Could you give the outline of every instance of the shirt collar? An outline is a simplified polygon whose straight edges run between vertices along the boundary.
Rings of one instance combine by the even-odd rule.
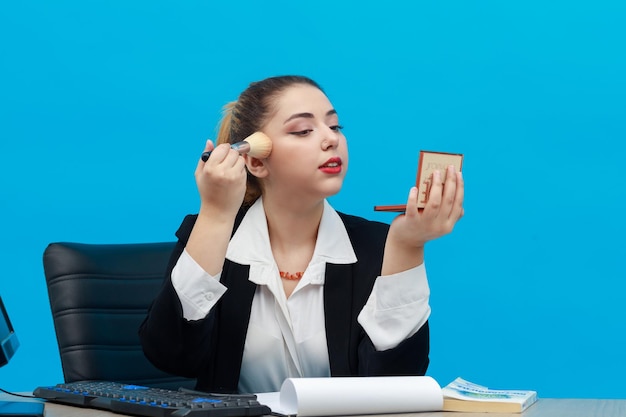
[[[245,215],[240,225],[231,239],[227,251],[226,258],[236,263],[254,266],[253,268],[272,269],[276,266],[271,250],[266,218],[262,198],[259,198],[250,208]],[[325,263],[342,264],[356,263],[357,259],[344,224],[339,215],[325,199],[324,208],[318,232],[318,236],[313,256],[309,268]]]

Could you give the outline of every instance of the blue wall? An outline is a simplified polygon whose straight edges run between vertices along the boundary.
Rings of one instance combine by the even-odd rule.
[[[419,149],[465,153],[466,215],[452,234],[428,245],[427,262],[432,291],[432,375],[443,385],[457,376],[498,388],[536,389],[542,397],[624,397],[626,336],[624,260],[626,255],[625,191],[622,164],[626,148],[626,3],[619,1],[521,1],[307,2],[189,2],[122,1],[38,1],[4,2],[0,8],[0,205],[2,273],[0,290],[23,344],[12,363],[0,370],[0,387],[19,391],[63,380],[41,264],[42,251],[50,241],[75,241],[95,243],[169,241],[183,216],[198,209],[193,170],[206,138],[214,135],[221,107],[253,80],[284,73],[303,73],[321,82],[338,110],[350,144],[351,164],[344,191],[331,201],[340,210],[388,222],[393,214],[372,212],[373,205],[402,203],[414,179]]]

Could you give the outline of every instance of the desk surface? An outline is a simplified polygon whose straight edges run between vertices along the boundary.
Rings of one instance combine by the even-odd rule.
[[[540,399],[522,414],[478,413],[434,412],[407,414],[377,415],[380,417],[481,417],[551,417],[556,416],[579,417],[609,417],[626,416],[626,400],[572,399]],[[81,408],[51,403],[45,403],[45,417],[120,417],[120,414],[99,410]],[[0,400],[11,401],[23,401],[25,400],[0,393]]]

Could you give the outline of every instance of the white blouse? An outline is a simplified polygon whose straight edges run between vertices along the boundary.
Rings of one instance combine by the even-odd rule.
[[[337,264],[355,264],[357,259],[342,220],[326,200],[312,259],[290,298],[286,297],[275,261],[272,255],[262,199],[258,199],[247,212],[229,244],[226,258],[239,264],[250,265],[249,280],[258,285],[253,301],[242,361],[239,383],[239,392],[262,392],[279,391],[283,380],[290,377],[330,377],[330,370],[324,320],[323,290],[326,262]],[[358,319],[377,349],[384,350],[394,347],[417,332],[430,316],[429,289],[424,264],[403,272],[377,278],[372,292]],[[172,271],[172,283],[181,301],[184,319],[197,320],[204,318],[228,288],[219,282],[221,273],[213,277],[202,269],[185,250]]]

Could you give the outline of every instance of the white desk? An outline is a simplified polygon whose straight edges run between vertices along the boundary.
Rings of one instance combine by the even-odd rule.
[[[408,414],[377,415],[377,417],[483,417],[555,417],[559,416],[570,417],[621,417],[626,416],[626,399],[620,400],[572,399],[540,399],[522,414],[476,413],[431,412]],[[120,414],[99,410],[88,409],[51,403],[45,403],[45,417],[120,417]],[[0,400],[11,401],[27,401],[29,400],[0,393]]]

